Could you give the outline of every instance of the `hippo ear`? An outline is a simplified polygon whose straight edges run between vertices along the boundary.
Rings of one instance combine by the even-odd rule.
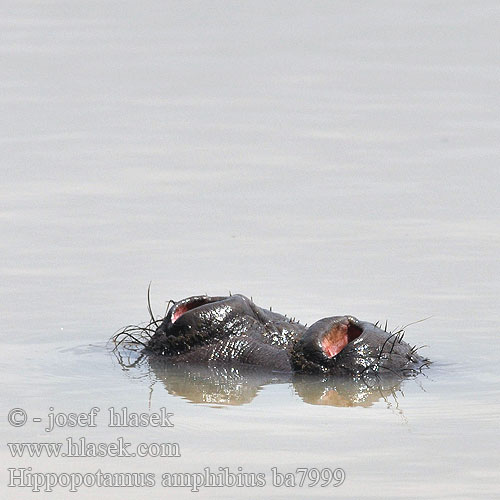
[[[175,323],[181,316],[190,311],[204,305],[224,300],[227,297],[212,297],[204,295],[202,296],[193,296],[174,303],[171,308],[170,308],[166,317],[166,321],[171,323]]]
[[[292,351],[291,356],[292,367],[296,371],[313,373],[318,372],[326,372],[331,365],[333,359],[351,342],[358,338],[364,332],[358,320],[350,316],[337,316],[322,319],[310,326],[298,340],[295,344]]]
[[[318,338],[323,354],[329,358],[332,358],[338,354],[351,342],[360,336],[363,330],[355,324],[358,322],[354,318],[344,317],[339,317],[327,322],[317,331]]]
[[[351,316],[336,316],[321,319],[309,327],[304,334],[300,341],[306,351],[310,352],[314,351],[324,357],[328,358],[332,358],[339,354],[348,344],[360,336],[363,330],[359,325],[359,321]]]

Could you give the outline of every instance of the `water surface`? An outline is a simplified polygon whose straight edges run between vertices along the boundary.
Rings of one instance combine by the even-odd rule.
[[[2,493],[9,500],[34,496],[27,488],[7,488],[7,467],[30,467],[37,472],[193,472],[224,467],[268,474],[265,488],[206,488],[195,494],[202,498],[390,498],[491,499],[498,491],[499,374],[500,346],[498,331],[500,101],[498,97],[500,10],[496,2],[248,2],[38,2],[21,0],[1,7],[0,162],[0,288],[2,299]],[[169,300],[200,293],[252,295],[256,303],[310,323],[324,316],[348,313],[368,321],[388,320],[391,328],[431,317],[406,329],[409,343],[429,345],[422,351],[435,362],[425,376],[376,391],[256,372],[171,370],[145,363],[130,368],[119,363],[106,342],[119,327],[147,320],[146,289],[151,280],[153,309],[160,315]],[[105,443],[122,436],[132,442],[179,442],[181,458],[12,458],[5,442],[64,441],[69,435]],[[19,429],[9,425],[5,415],[16,406],[45,419],[50,407],[60,412],[87,412],[94,406],[102,408],[97,428],[61,428],[48,433],[31,421]],[[270,485],[270,468],[288,471],[306,467],[345,469],[346,479],[340,488],[280,488]],[[107,428],[104,416],[109,406],[150,413],[164,407],[174,414],[175,428]],[[128,498],[192,498],[189,488],[168,489],[157,486],[146,489],[80,488],[77,497]],[[58,487],[46,498],[68,498],[67,489]]]

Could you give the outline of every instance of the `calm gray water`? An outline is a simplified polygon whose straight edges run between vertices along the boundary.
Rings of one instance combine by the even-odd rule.
[[[257,2],[14,1],[0,4],[0,107],[0,276],[2,332],[1,498],[215,498],[490,499],[498,494],[499,473],[500,361],[499,309],[500,7],[496,1]],[[120,326],[147,320],[146,290],[152,280],[152,306],[160,316],[168,301],[199,293],[252,295],[256,302],[310,323],[324,316],[347,313],[369,321],[388,319],[390,328],[431,317],[406,329],[410,343],[427,345],[423,352],[435,362],[425,376],[376,391],[255,372],[174,370],[144,362],[132,367],[120,363],[105,343]],[[113,442],[120,436],[132,443],[179,443],[181,457],[12,457],[6,442],[63,442],[70,436],[94,442]],[[70,474],[132,472],[156,474],[156,486],[143,488],[80,487],[76,494],[59,485],[50,493],[33,493],[30,487],[8,488],[9,468],[31,468],[32,473]],[[267,474],[264,488],[162,488],[162,473],[200,473],[205,468]],[[343,468],[346,480],[340,487],[277,487],[272,484],[271,467],[285,473],[301,468]],[[108,407],[136,412],[172,412],[174,427],[108,428]],[[49,411],[86,413],[99,406],[97,427],[61,427],[45,433]],[[15,428],[6,421],[10,409],[24,408],[29,421]]]

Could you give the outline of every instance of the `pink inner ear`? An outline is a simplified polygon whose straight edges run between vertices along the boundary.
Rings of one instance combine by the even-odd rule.
[[[201,298],[196,300],[191,300],[182,304],[177,305],[173,311],[171,318],[171,322],[174,323],[185,313],[202,305],[209,303],[211,301],[207,298]]]
[[[173,323],[181,316],[190,309],[188,306],[184,305],[176,308],[176,309],[172,315],[171,322]]]
[[[354,340],[362,334],[362,330],[355,326],[350,324],[347,319],[346,320],[333,326],[331,330],[327,332],[321,341],[321,346],[325,355],[332,358],[342,351],[346,347],[348,343]]]

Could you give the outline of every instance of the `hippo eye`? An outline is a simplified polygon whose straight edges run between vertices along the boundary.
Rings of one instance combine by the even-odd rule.
[[[347,345],[361,335],[362,331],[359,327],[349,322],[349,321],[346,317],[345,320],[334,325],[322,338],[320,342],[323,353],[329,358],[332,358],[342,351]]]
[[[221,299],[220,297],[198,296],[200,297],[191,297],[182,301],[181,301],[174,305],[171,311],[171,323],[175,323],[181,316],[187,312],[203,305],[211,303]]]

